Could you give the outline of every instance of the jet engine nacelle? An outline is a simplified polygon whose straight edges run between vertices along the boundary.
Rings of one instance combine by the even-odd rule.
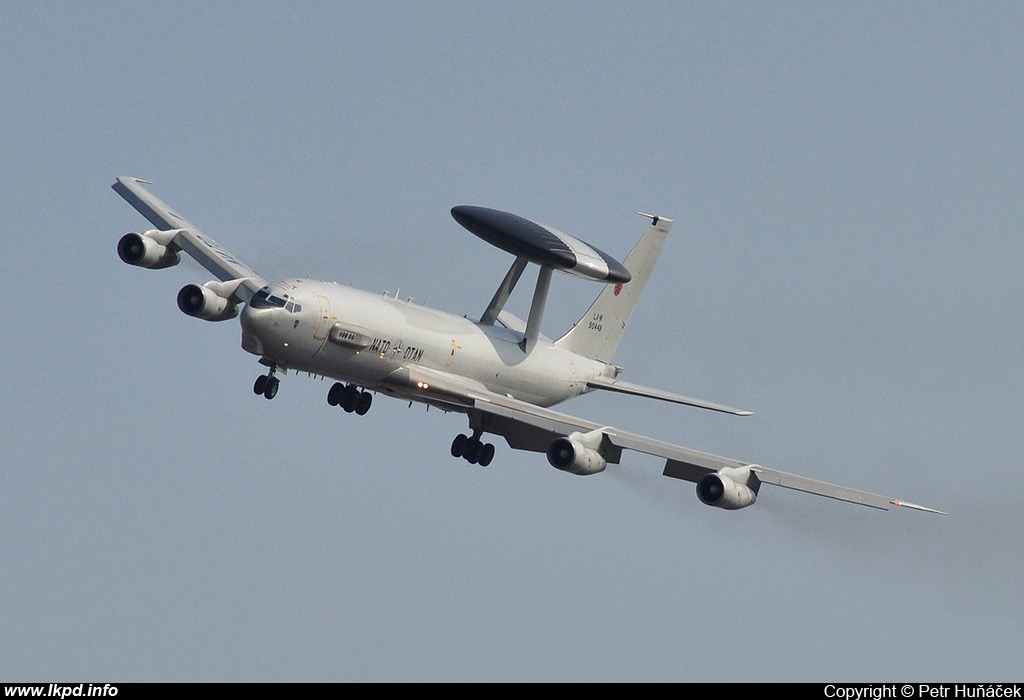
[[[751,488],[749,484],[752,479],[757,486],[756,476],[751,473],[749,468],[745,467],[740,469],[725,468],[705,475],[697,482],[696,491],[699,500],[704,504],[724,509],[733,510],[743,508],[753,504],[756,500],[756,488]]]
[[[153,269],[160,269],[170,267],[178,264],[180,260],[179,252],[168,245],[177,231],[148,231],[142,234],[136,233],[127,233],[119,241],[117,245],[117,251],[121,260],[128,264]]]
[[[597,449],[602,438],[600,430],[585,434],[575,432],[566,437],[561,437],[554,440],[547,451],[548,462],[557,469],[577,475],[589,475],[599,473],[605,469],[607,462]]]
[[[216,288],[222,286],[218,283],[208,283],[203,285],[190,284],[183,287],[177,295],[177,304],[180,310],[187,315],[210,321],[219,321],[228,320],[237,316],[239,311],[235,300],[230,294],[226,295],[221,294]]]

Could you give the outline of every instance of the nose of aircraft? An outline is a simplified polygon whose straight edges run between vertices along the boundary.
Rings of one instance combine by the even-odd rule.
[[[269,289],[265,287],[255,294],[245,306],[240,315],[240,323],[243,331],[242,344],[244,349],[254,354],[265,355],[265,349],[275,345],[271,337],[276,319],[285,312],[286,300],[270,293]]]
[[[242,346],[244,350],[252,354],[260,356],[264,356],[264,346],[260,337],[261,333],[260,312],[253,309],[251,305],[247,304],[241,313],[239,318],[242,330]]]

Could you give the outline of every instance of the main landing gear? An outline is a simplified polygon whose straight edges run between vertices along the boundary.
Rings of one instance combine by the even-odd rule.
[[[478,464],[485,467],[489,465],[494,457],[495,451],[493,444],[483,443],[480,439],[481,431],[474,431],[472,436],[461,434],[457,435],[453,441],[451,448],[452,457],[462,457],[472,464]]]
[[[277,394],[279,387],[279,380],[275,375],[276,367],[272,366],[267,375],[262,375],[257,378],[254,383],[253,390],[256,395],[262,395],[269,400],[273,399]]]
[[[348,413],[354,412],[358,415],[365,415],[371,406],[373,395],[351,384],[344,385],[336,382],[329,391],[327,398],[328,404],[332,406],[340,406]]]

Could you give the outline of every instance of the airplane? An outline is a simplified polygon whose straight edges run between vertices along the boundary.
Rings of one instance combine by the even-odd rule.
[[[482,439],[486,433],[502,437],[511,449],[545,453],[554,468],[580,476],[600,473],[630,450],[665,459],[663,475],[695,483],[699,502],[730,511],[752,506],[763,483],[884,510],[897,506],[944,515],[935,509],[683,447],[557,411],[551,407],[590,391],[610,391],[741,416],[751,412],[621,380],[623,368],[611,362],[674,222],[670,219],[637,211],[650,223],[622,263],[579,238],[517,215],[485,207],[461,205],[450,209],[454,220],[481,239],[511,254],[514,260],[478,320],[440,311],[386,293],[376,294],[335,283],[296,278],[269,281],[146,189],[152,183],[135,177],[118,177],[112,188],[156,228],[125,234],[116,245],[122,262],[152,270],[176,266],[185,252],[217,279],[183,286],[177,296],[177,305],[186,315],[213,322],[240,318],[242,347],[268,369],[255,380],[253,393],[273,400],[280,388],[279,372],[295,371],[336,380],[327,393],[327,404],[361,416],[368,413],[375,393],[467,415],[470,430],[453,438],[450,453],[473,464],[490,465],[496,448]],[[604,285],[585,315],[556,341],[541,333],[541,323],[554,270]],[[539,267],[528,318],[524,321],[504,308],[527,266]]]

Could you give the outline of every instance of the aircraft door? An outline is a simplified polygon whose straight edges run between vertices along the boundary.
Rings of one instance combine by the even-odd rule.
[[[329,335],[333,320],[331,311],[329,298],[323,295],[317,295],[319,307],[319,320],[313,334],[313,339],[320,342],[316,352],[320,351]]]

